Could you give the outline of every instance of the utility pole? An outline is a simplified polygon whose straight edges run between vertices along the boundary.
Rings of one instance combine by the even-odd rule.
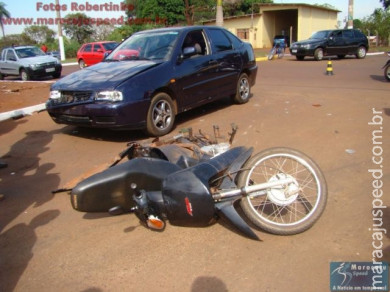
[[[217,4],[216,19],[216,24],[217,26],[221,26],[222,28],[223,24],[223,15],[222,0],[217,0]]]
[[[55,0],[56,8],[57,19],[58,29],[58,33],[59,45],[61,60],[64,61],[65,59],[65,54],[63,38],[62,31],[61,18],[60,11],[60,7],[59,0]]]
[[[353,27],[353,10],[354,2],[353,0],[349,0],[348,11],[348,20],[347,27],[348,29],[352,29]]]

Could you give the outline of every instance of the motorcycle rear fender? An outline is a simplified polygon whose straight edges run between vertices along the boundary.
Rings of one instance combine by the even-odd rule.
[[[171,174],[164,179],[162,186],[162,192],[166,210],[166,214],[168,219],[172,225],[201,227],[199,226],[206,226],[213,222],[216,217],[216,212],[215,203],[210,191],[209,183],[210,179],[229,168],[234,161],[248,149],[244,147],[236,147],[207,161]]]
[[[161,190],[161,185],[164,178],[171,173],[180,170],[179,167],[167,161],[153,158],[136,158],[110,168],[100,173],[94,175],[84,180],[74,187],[71,193],[71,202],[74,209],[85,212],[106,212],[113,207],[120,206],[125,210],[129,210],[135,205],[132,199],[133,194],[137,191],[130,186],[135,183],[137,190],[142,189],[146,191],[157,191]]]

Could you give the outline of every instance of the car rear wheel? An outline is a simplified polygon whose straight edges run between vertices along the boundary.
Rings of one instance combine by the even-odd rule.
[[[317,48],[314,53],[314,56],[315,60],[320,61],[322,60],[324,56],[323,49],[321,48]]]
[[[237,84],[236,93],[234,96],[233,101],[238,104],[242,104],[248,102],[250,95],[250,84],[249,79],[247,74],[243,73],[242,73],[239,78]]]
[[[82,69],[86,67],[85,61],[82,59],[80,59],[78,63],[79,63],[80,70],[81,69]]]
[[[26,81],[30,80],[30,76],[29,75],[25,69],[22,69],[20,72],[20,79],[21,77],[22,81]]]
[[[163,93],[159,93],[153,97],[148,111],[147,120],[147,133],[153,136],[160,136],[164,135],[168,133],[172,130],[174,123],[175,119],[175,115],[174,106],[172,99],[167,93],[161,92]]]
[[[366,54],[366,48],[364,46],[360,46],[358,49],[356,56],[358,59],[362,59],[365,58]]]

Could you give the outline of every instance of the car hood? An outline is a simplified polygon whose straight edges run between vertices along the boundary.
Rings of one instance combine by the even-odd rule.
[[[38,64],[51,63],[57,63],[58,61],[59,60],[51,56],[46,56],[46,55],[44,56],[39,56],[24,58],[18,60],[22,61],[20,62],[26,65]]]
[[[297,42],[296,42],[292,45],[298,45],[302,46],[300,45],[315,44],[320,43],[325,41],[325,39],[321,40],[322,39],[306,39],[308,40],[304,40]]]
[[[162,61],[136,60],[130,61],[108,62],[102,62],[78,71],[64,77],[52,85],[51,90],[90,90],[94,91],[105,90],[111,90],[127,79],[139,73],[156,66]]]

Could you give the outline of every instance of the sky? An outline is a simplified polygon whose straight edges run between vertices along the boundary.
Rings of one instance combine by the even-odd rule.
[[[52,18],[56,18],[56,11],[49,6],[55,4],[55,0],[0,0],[7,5],[5,7],[10,13],[12,18],[27,18],[36,21],[40,18],[50,19]],[[96,11],[85,12],[89,17],[100,18],[106,18],[106,17],[118,19],[122,16],[125,16],[124,11],[111,11],[113,6],[111,5],[119,5],[122,0],[85,0],[81,1],[77,0],[59,0],[60,5],[62,5],[61,17],[65,16],[69,13],[79,12],[75,9],[83,9],[83,5],[89,4],[92,5],[98,4],[104,6],[95,6]],[[338,15],[338,19],[342,22],[348,16],[348,0],[274,0],[274,3],[286,3],[325,4],[329,4],[341,11]],[[381,8],[383,4],[378,0],[354,0],[354,18],[362,19],[372,14],[376,8]],[[10,34],[21,33],[26,26],[21,24],[15,24],[13,25],[4,25],[5,33]],[[56,26],[50,26],[50,28],[56,30]]]

